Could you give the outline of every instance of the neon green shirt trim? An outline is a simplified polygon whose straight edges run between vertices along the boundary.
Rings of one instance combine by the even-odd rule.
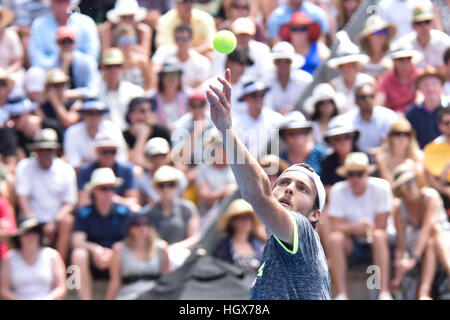
[[[294,233],[293,246],[292,250],[286,247],[285,244],[274,235],[273,235],[274,237],[278,242],[284,250],[291,254],[296,254],[298,250],[298,228],[296,219],[295,218],[293,219],[294,223]]]

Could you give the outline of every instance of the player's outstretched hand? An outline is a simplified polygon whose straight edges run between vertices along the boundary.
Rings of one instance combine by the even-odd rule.
[[[230,69],[226,69],[225,74],[225,80],[221,77],[217,78],[224,88],[221,90],[216,87],[211,85],[209,86],[210,90],[207,90],[206,94],[210,107],[211,114],[211,118],[213,122],[219,131],[223,134],[225,134],[227,129],[230,129],[232,125],[231,114],[231,98]]]

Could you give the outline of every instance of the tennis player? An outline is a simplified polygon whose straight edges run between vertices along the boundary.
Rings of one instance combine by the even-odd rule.
[[[222,135],[226,153],[243,198],[252,205],[254,211],[271,233],[266,243],[259,271],[255,282],[250,291],[250,299],[256,300],[307,300],[331,299],[330,286],[330,276],[324,252],[315,228],[325,203],[325,191],[319,176],[306,164],[294,164],[284,171],[278,179],[273,190],[266,174],[249,152],[232,128],[230,70],[226,69],[225,78],[220,77],[216,78],[223,86],[222,90],[214,86],[210,85],[207,91],[207,98],[210,105],[212,119],[215,125]],[[244,164],[240,164],[234,159],[243,159]]]

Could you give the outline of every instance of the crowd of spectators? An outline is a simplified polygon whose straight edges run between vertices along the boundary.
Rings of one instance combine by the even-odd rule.
[[[381,0],[368,16],[359,14],[365,25],[353,41],[344,28],[365,1],[351,0],[133,0],[99,1],[71,0],[3,0],[0,7],[0,299],[63,299],[68,295],[67,266],[76,267],[80,275],[76,293],[80,299],[92,299],[95,280],[107,279],[106,299],[133,299],[154,287],[156,279],[179,268],[201,240],[206,229],[212,227],[224,236],[210,254],[256,275],[267,233],[248,203],[239,198],[231,202],[213,225],[210,218],[223,201],[237,195],[237,185],[231,170],[225,153],[222,137],[210,120],[205,91],[227,67],[231,71],[233,127],[267,174],[273,187],[282,171],[291,164],[305,162],[320,175],[327,191],[327,201],[317,228],[328,259],[336,299],[349,299],[346,274],[354,264],[378,265],[381,275],[378,299],[391,300],[402,288],[402,283],[411,270],[420,270],[416,299],[437,299],[434,289],[438,272],[450,277],[450,0]],[[215,32],[226,29],[236,34],[237,48],[229,54],[218,53],[212,45]],[[308,97],[302,97],[323,67],[334,71],[335,76],[313,86]]]

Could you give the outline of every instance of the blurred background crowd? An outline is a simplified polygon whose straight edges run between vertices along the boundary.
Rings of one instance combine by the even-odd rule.
[[[76,295],[81,299],[92,299],[96,280],[106,280],[105,299],[134,299],[154,288],[159,278],[177,271],[210,234],[207,254],[256,276],[268,232],[256,217],[251,206],[239,197],[235,179],[227,162],[221,137],[211,122],[204,92],[227,67],[231,70],[233,126],[266,172],[273,186],[281,172],[293,163],[307,162],[320,176],[327,190],[327,202],[317,229],[328,259],[336,299],[349,299],[348,274],[355,265],[376,265],[379,269],[378,299],[440,299],[449,291],[450,258],[450,48],[450,0],[135,0],[1,0],[0,5],[0,289],[1,299],[64,299],[68,294],[68,265],[80,271]],[[212,43],[216,31],[231,30],[237,37],[237,48],[228,55],[213,50]],[[405,286],[406,279],[414,279],[416,286]]]

